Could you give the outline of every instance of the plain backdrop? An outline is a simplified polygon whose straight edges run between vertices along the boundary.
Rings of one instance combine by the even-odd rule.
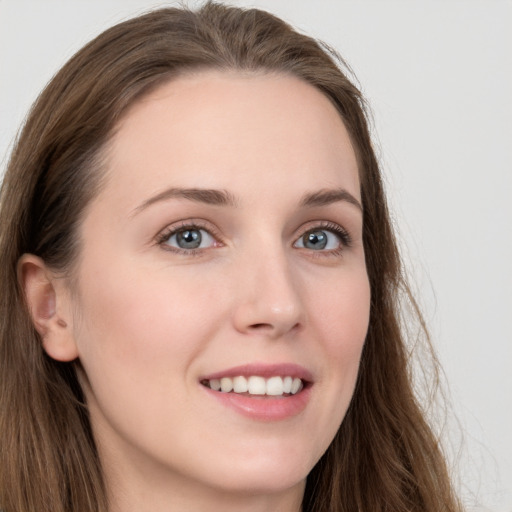
[[[451,420],[445,435],[457,457],[464,498],[470,510],[512,512],[512,114],[512,2],[504,0],[260,0],[229,1],[237,5],[250,5],[270,10],[303,31],[327,42],[338,50],[353,68],[373,109],[375,132],[391,204],[403,250],[446,374],[453,410],[458,421]],[[31,103],[56,70],[87,41],[114,23],[153,7],[173,4],[146,0],[0,0],[0,164],[3,171],[11,143]]]

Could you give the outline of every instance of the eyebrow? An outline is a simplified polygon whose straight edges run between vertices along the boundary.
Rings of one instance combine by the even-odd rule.
[[[236,206],[236,199],[231,193],[225,190],[193,188],[170,188],[148,199],[133,211],[133,215],[134,215],[154,204],[158,202],[176,198],[180,198],[209,205],[222,206]]]
[[[179,198],[210,205],[219,206],[229,206],[234,207],[238,204],[235,196],[227,190],[192,188],[170,188],[150,198],[133,210],[132,215],[139,213],[155,203],[175,198]],[[361,203],[351,194],[346,189],[339,188],[337,189],[324,189],[305,194],[299,203],[301,207],[317,207],[329,205],[338,202],[345,201],[356,206],[362,213],[363,209]]]
[[[316,207],[329,205],[338,202],[345,201],[357,207],[363,213],[363,208],[360,202],[350,193],[346,190],[341,188],[336,189],[324,189],[304,195],[300,203],[304,207]]]

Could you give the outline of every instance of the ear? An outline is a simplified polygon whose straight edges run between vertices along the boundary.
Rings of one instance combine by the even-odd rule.
[[[72,330],[71,315],[66,312],[71,312],[69,293],[64,284],[63,279],[55,276],[47,267],[42,259],[31,254],[24,254],[18,262],[18,278],[23,290],[32,320],[36,329],[42,338],[43,348],[49,356],[58,361],[72,361],[78,357],[78,353]]]

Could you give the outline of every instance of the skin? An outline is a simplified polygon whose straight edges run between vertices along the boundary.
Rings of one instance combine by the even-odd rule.
[[[50,356],[63,361],[79,358],[84,370],[81,377],[105,474],[112,511],[299,511],[307,474],[328,447],[346,413],[354,388],[368,323],[370,294],[362,241],[362,211],[346,198],[311,206],[300,204],[305,195],[322,190],[344,190],[360,202],[357,161],[347,132],[334,106],[318,90],[294,77],[282,75],[202,72],[174,79],[134,105],[122,121],[108,149],[106,184],[87,209],[80,230],[82,248],[73,283],[54,277],[36,257],[26,256],[22,263],[24,281],[35,322]],[[313,377],[310,400],[302,413],[276,422],[250,419],[212,399],[200,383],[201,376],[247,363],[295,363],[308,369]],[[214,205],[181,197],[154,198],[170,188],[226,190],[235,204]],[[168,231],[199,223],[205,244],[192,252],[182,252]],[[321,250],[304,247],[304,233],[321,229],[329,238],[329,247]],[[347,245],[331,228],[334,224],[347,232],[352,240]]]

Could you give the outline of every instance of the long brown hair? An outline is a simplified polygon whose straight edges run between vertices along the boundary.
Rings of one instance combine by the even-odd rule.
[[[459,511],[437,437],[431,432],[412,388],[408,352],[400,324],[400,297],[408,299],[419,316],[406,286],[385,200],[379,168],[370,137],[364,99],[350,80],[346,64],[331,51],[268,13],[208,3],[197,11],[173,8],[160,9],[112,27],[79,51],[56,75],[37,100],[14,147],[2,187],[0,210],[0,334],[0,506],[7,512],[100,512],[108,509],[101,469],[82,393],[76,377],[76,363],[60,363],[48,357],[31,322],[17,278],[17,263],[22,253],[38,254],[52,269],[69,274],[81,248],[76,232],[85,208],[102,184],[102,151],[127,108],[155,87],[185,71],[201,69],[268,71],[291,74],[321,90],[336,106],[352,139],[359,161],[364,219],[363,237],[371,292],[370,326],[363,351],[357,386],[349,410],[333,442],[308,477],[303,505],[304,512],[378,511]]]

